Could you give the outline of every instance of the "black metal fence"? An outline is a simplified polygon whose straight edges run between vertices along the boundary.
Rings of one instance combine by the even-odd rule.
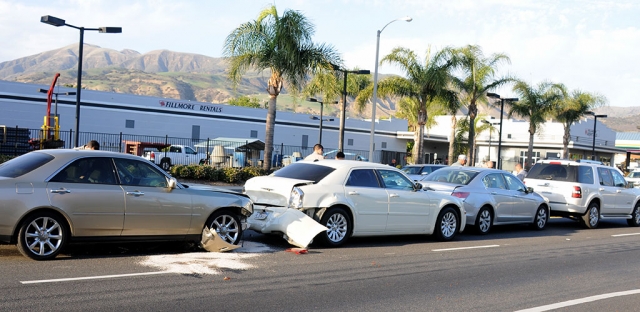
[[[110,133],[80,132],[78,141],[83,144],[93,140],[99,142],[101,150],[141,155],[146,151],[138,149],[152,145],[157,146],[182,145],[192,148],[195,152],[203,154],[209,163],[219,166],[237,167],[254,166],[260,166],[263,158],[264,144],[256,139],[233,139],[233,141],[225,141],[208,138],[199,139],[164,136],[125,134],[121,132],[117,134]],[[35,149],[46,148],[40,138],[45,137],[42,129],[34,129],[2,127],[0,131],[0,154],[15,156],[21,155]],[[274,144],[274,151],[272,161],[272,167],[280,167],[304,158],[313,152],[313,146],[300,146],[281,144]],[[390,151],[376,151],[373,161],[383,163],[390,163],[392,159],[396,159],[397,164],[404,166],[406,153]],[[74,130],[67,131],[59,131],[58,140],[48,146],[54,146],[58,148],[73,148]],[[370,156],[368,150],[345,149],[346,159],[368,161]],[[324,146],[325,158],[334,158],[338,150],[336,146]],[[160,149],[155,152],[163,153]]]

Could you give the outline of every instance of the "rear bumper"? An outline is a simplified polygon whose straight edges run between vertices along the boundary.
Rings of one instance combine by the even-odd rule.
[[[568,203],[564,203],[548,202],[551,210],[551,215],[554,216],[580,215],[584,215],[586,211],[586,207],[578,205]]]

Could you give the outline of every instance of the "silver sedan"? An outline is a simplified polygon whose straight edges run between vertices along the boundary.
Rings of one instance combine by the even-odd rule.
[[[253,212],[253,205],[247,196],[220,191],[190,188],[179,183],[155,165],[140,157],[132,155],[100,151],[55,149],[30,152],[0,165],[0,242],[17,244],[19,251],[24,255],[36,260],[43,260],[55,258],[69,241],[99,240],[104,241],[192,240],[200,241],[205,226],[216,231],[219,237],[227,243],[236,244],[240,241],[245,220]]]
[[[532,188],[525,186],[517,177],[505,171],[485,168],[465,167],[448,167],[433,172],[420,181],[424,189],[448,194],[463,199],[466,212],[467,224],[474,226],[480,234],[487,234],[493,225],[514,224],[524,223],[533,225],[534,229],[541,230],[546,226],[549,216],[549,207],[544,198],[533,192]]]

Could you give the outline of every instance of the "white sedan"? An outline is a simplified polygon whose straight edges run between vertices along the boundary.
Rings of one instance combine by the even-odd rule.
[[[250,228],[263,233],[273,233],[286,234],[278,224],[277,218],[290,209],[301,211],[327,228],[316,237],[326,246],[334,247],[342,245],[352,236],[370,236],[420,234],[435,234],[438,239],[444,241],[453,239],[456,234],[464,229],[466,220],[464,206],[460,199],[444,194],[428,191],[423,191],[421,185],[415,184],[401,171],[386,165],[358,161],[338,160],[322,160],[314,162],[299,161],[281,169],[268,176],[256,177],[247,181],[243,190],[253,200],[255,212],[248,221]]]

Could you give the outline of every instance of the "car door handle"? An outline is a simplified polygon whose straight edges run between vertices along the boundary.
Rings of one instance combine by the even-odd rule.
[[[391,197],[400,197],[400,195],[393,193],[388,195]]]
[[[599,191],[604,191],[606,189],[602,188],[599,188]]]
[[[138,191],[133,191],[129,192],[130,191],[126,192],[126,195],[139,196],[145,195],[143,194],[145,193]]]
[[[616,190],[616,193],[620,193],[623,191],[621,190]]]
[[[60,189],[56,190],[52,190],[49,192],[53,193],[62,194],[67,193],[71,193],[71,191],[69,190],[63,189]]]
[[[491,192],[492,195],[496,195],[499,193],[495,192]]]
[[[359,193],[355,191],[350,191],[349,190],[348,195],[359,195]]]

